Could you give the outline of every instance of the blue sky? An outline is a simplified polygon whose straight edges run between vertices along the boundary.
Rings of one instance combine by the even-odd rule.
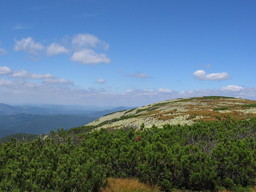
[[[138,0],[43,0],[0,0],[0,102],[14,104],[56,104],[79,105],[111,105],[138,106],[174,98],[210,95],[222,95],[256,99],[256,80],[255,76],[256,66],[256,4],[255,0]]]

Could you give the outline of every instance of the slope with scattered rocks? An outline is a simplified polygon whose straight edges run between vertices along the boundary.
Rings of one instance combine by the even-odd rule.
[[[218,96],[206,96],[204,97],[182,98],[173,100],[169,100],[144,106],[128,110],[112,113],[104,116],[86,125],[87,126],[92,126],[98,129],[105,128],[109,129],[125,127],[133,127],[138,128],[142,125],[146,128],[152,127],[154,125],[160,127],[165,124],[182,124],[180,125],[189,124],[193,124],[193,123],[201,120],[208,121],[212,121],[218,119],[228,118],[241,119],[247,119],[251,118],[256,117],[256,101],[247,99],[230,97]]]

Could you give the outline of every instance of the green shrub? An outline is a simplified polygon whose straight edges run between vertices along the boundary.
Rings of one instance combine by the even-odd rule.
[[[161,130],[155,126],[149,129],[137,130],[133,128],[108,131],[104,129],[87,133],[89,128],[76,128],[70,131],[60,130],[54,133],[44,140],[39,138],[30,142],[21,142],[14,140],[0,145],[0,191],[98,191],[106,182],[106,177],[114,177],[137,178],[146,183],[157,185],[164,191],[172,191],[176,189],[180,189],[200,191],[227,188],[236,191],[247,191],[246,186],[254,186],[256,175],[256,119],[239,121],[229,119],[224,121],[212,122],[201,122],[191,125],[165,125]]]
[[[216,107],[218,108],[213,108],[214,111],[222,110],[226,110],[230,108],[228,107]]]

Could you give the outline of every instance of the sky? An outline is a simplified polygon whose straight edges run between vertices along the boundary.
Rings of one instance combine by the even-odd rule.
[[[86,0],[0,0],[0,103],[17,104],[54,104],[77,105],[122,106],[140,106],[170,99],[198,96],[217,95],[240,97],[250,99],[256,99],[256,0],[250,0]]]

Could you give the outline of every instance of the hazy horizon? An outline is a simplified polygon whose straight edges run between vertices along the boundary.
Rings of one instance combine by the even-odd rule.
[[[43,108],[47,109],[47,108],[51,109],[50,108],[58,107],[57,108],[69,109],[76,110],[74,109],[81,110],[104,110],[116,108],[121,107],[134,108],[139,106],[122,106],[114,105],[110,106],[106,105],[81,105],[63,104],[51,104],[47,103],[43,104],[37,103],[32,104],[28,103],[0,103],[0,104],[7,105],[15,107],[30,107]]]

